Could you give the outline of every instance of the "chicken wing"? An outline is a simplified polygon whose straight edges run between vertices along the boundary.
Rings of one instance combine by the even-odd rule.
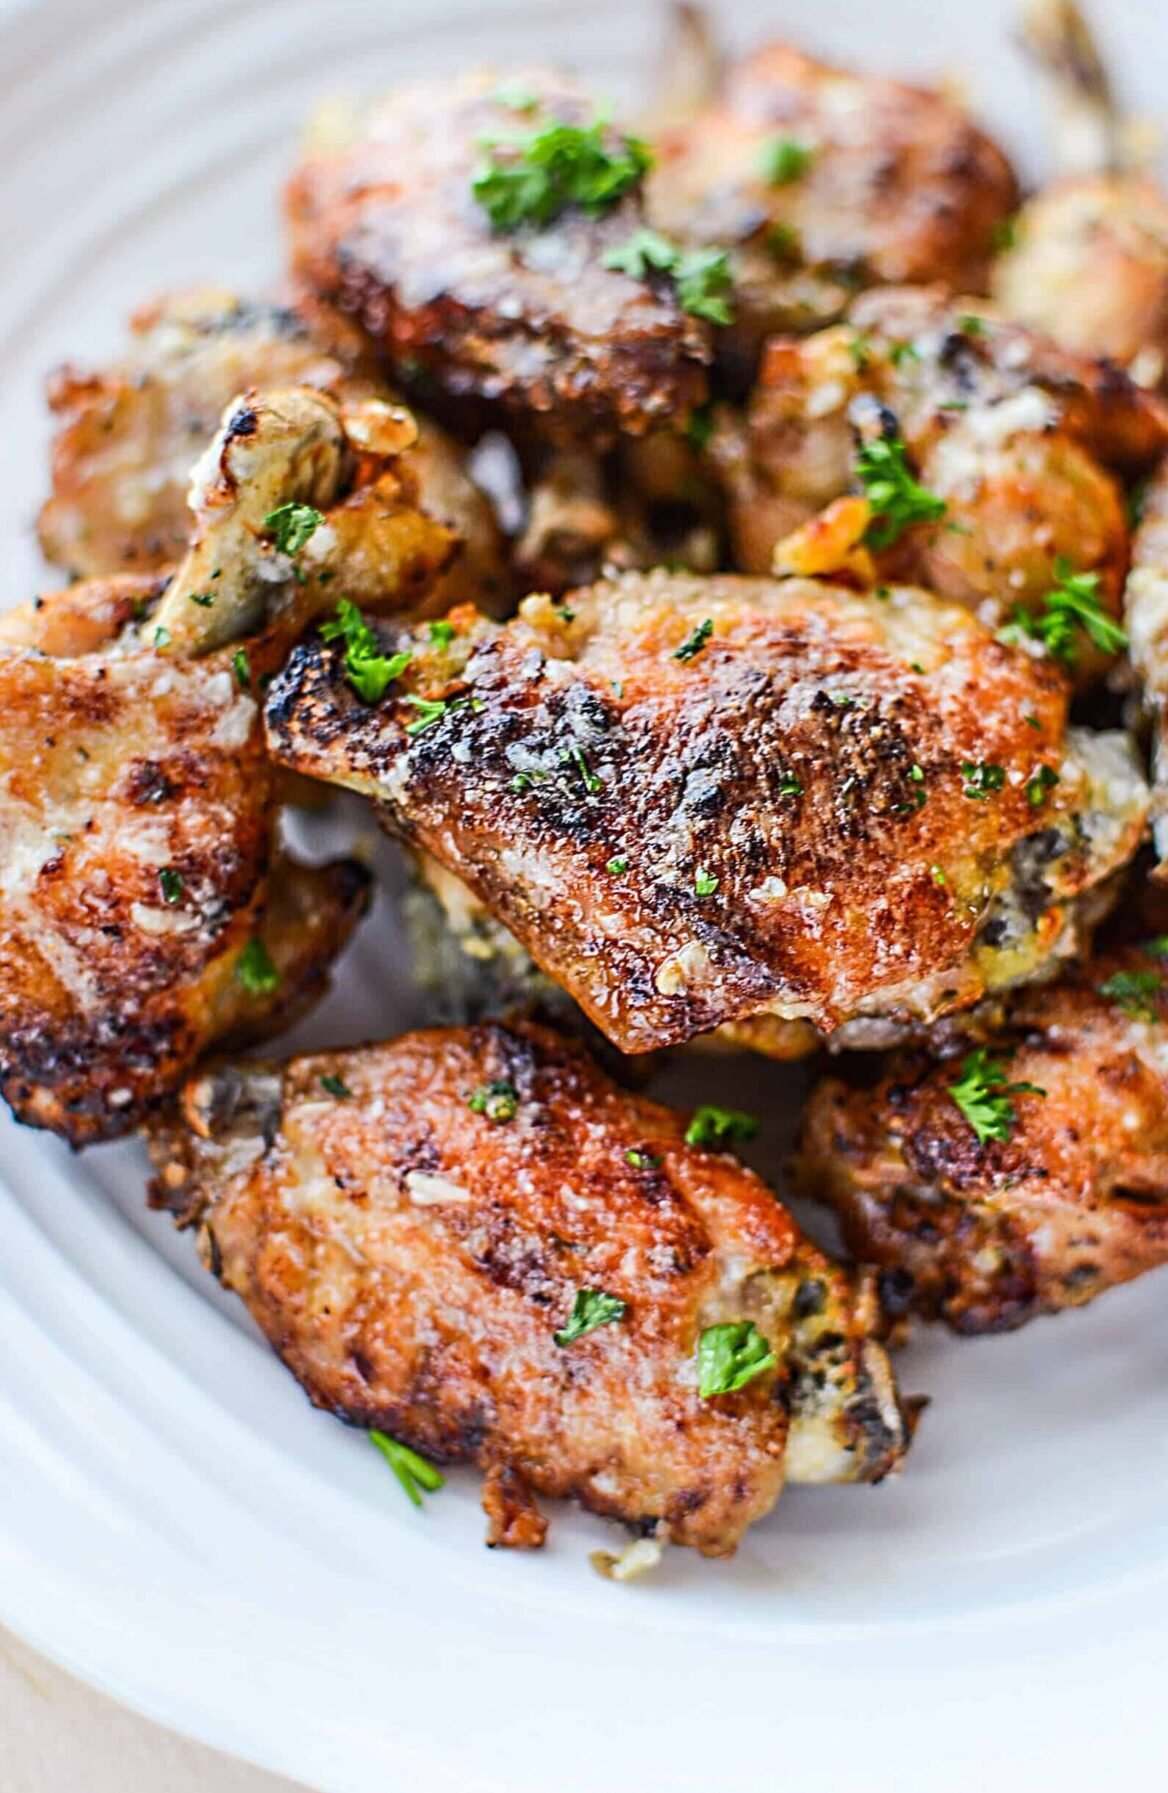
[[[187,1085],[182,1115],[153,1128],[154,1200],[199,1229],[204,1261],[243,1301],[315,1403],[359,1426],[374,1427],[441,1462],[471,1462],[486,1472],[492,1542],[542,1542],[545,1529],[534,1496],[568,1497],[659,1539],[726,1556],[789,1480],[877,1480],[898,1466],[910,1437],[885,1352],[872,1334],[873,1301],[865,1278],[850,1279],[804,1238],[768,1188],[727,1154],[685,1144],[687,1118],[618,1089],[581,1053],[540,1028],[494,1026],[413,1034],[390,1044],[270,1066],[248,1063],[211,1072]],[[699,1369],[699,1358],[733,1328],[751,1338],[756,1355],[740,1381]]]
[[[800,1183],[836,1210],[848,1245],[863,1261],[882,1266],[882,1293],[891,1312],[915,1311],[969,1333],[1010,1329],[1039,1314],[1076,1306],[1168,1259],[1168,997],[1161,940],[1117,948],[1058,982],[1012,998],[1004,1023],[942,1055],[923,1051],[897,1056],[870,1088],[828,1077],[811,1096],[802,1143]]]
[[[274,849],[274,771],[265,753],[257,699],[258,683],[277,663],[263,647],[215,653],[197,662],[167,659],[151,645],[159,581],[124,579],[71,589],[4,618],[0,647],[0,1091],[20,1120],[56,1131],[76,1147],[128,1131],[175,1089],[213,1039],[267,1030],[319,994],[327,970],[364,908],[368,879],[349,861],[314,869],[298,866]]]
[[[1050,664],[999,642],[967,612],[906,588],[872,599],[824,583],[660,574],[636,575],[571,594],[566,605],[531,597],[508,626],[457,612],[441,646],[420,630],[382,635],[383,651],[412,655],[380,706],[362,702],[348,683],[341,651],[319,640],[303,643],[272,687],[266,711],[270,746],[278,762],[376,798],[389,828],[463,880],[624,1052],[651,1050],[750,1015],[805,1018],[829,1033],[860,1016],[926,1017],[975,1003],[986,988],[1029,976],[1075,941],[1076,916],[1100,902],[1102,880],[1131,857],[1145,826],[1147,794],[1124,738],[1066,730],[1066,684]]]
[[[1118,614],[1129,553],[1121,478],[1147,468],[1168,443],[1168,413],[1111,365],[1076,357],[1004,320],[978,301],[952,301],[936,289],[897,289],[864,295],[845,324],[801,342],[786,337],[771,341],[742,428],[725,421],[710,449],[728,488],[736,562],[747,571],[770,570],[777,545],[814,512],[867,479],[868,489],[887,472],[887,457],[901,453],[917,484],[915,513],[900,532],[882,526],[876,573],[918,580],[947,598],[976,607],[988,599],[1000,617],[1040,611],[1064,569],[1088,581],[1105,620]],[[1079,641],[1081,671],[1097,671],[1104,660],[1084,634]]]
[[[644,279],[631,271],[645,221],[640,191],[647,153],[639,142],[596,120],[595,107],[578,89],[552,75],[534,72],[505,83],[488,74],[422,84],[391,96],[307,153],[286,194],[294,270],[318,302],[355,321],[397,378],[424,376],[455,402],[497,409],[563,437],[611,437],[683,417],[704,395],[710,328],[699,314],[683,309],[681,286],[653,261]],[[697,272],[707,286],[719,270]]]
[[[720,97],[687,122],[663,130],[654,142],[658,161],[647,192],[650,214],[661,230],[688,242],[734,250],[737,341],[748,361],[764,336],[775,330],[810,331],[841,315],[859,288],[888,283],[939,281],[955,291],[984,292],[995,232],[1017,203],[1015,176],[1001,151],[947,97],[880,77],[853,74],[815,60],[790,46],[776,43],[730,67]]]
[[[47,559],[87,577],[174,566],[187,551],[191,526],[188,492],[192,467],[217,432],[224,409],[243,393],[306,387],[355,400],[364,397],[395,403],[393,394],[313,340],[298,313],[283,307],[251,304],[225,292],[201,290],[162,298],[133,315],[129,352],[103,371],[64,366],[50,380],[50,404],[59,425],[52,448],[52,495],[39,514],[40,539]],[[457,560],[433,586],[429,603],[436,612],[460,601],[475,601],[490,610],[506,597],[509,584],[499,528],[491,504],[466,473],[457,446],[431,421],[417,418],[417,436],[398,455],[398,471],[421,511],[458,539]]]

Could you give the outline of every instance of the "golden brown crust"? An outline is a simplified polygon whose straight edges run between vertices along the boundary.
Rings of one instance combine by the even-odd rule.
[[[649,184],[650,211],[662,228],[695,241],[737,246],[738,334],[755,340],[774,329],[809,330],[843,313],[858,286],[937,280],[954,290],[983,291],[995,230],[1016,203],[1016,179],[1000,150],[951,101],[938,94],[876,76],[850,74],[781,44],[765,47],[732,68],[722,96],[693,120],[660,135],[656,145],[660,163]],[[765,147],[782,138],[811,151],[807,165],[779,184],[763,178]]]
[[[176,1119],[154,1129],[155,1201],[201,1226],[201,1251],[219,1278],[239,1295],[315,1403],[360,1425],[378,1427],[440,1462],[472,1462],[486,1471],[493,1541],[534,1545],[543,1535],[531,1496],[574,1497],[593,1510],[713,1555],[728,1554],[783,1484],[790,1407],[804,1426],[804,1456],[825,1473],[879,1476],[895,1466],[909,1438],[882,1350],[871,1340],[872,1306],[808,1243],[764,1184],[728,1156],[684,1145],[685,1118],[618,1089],[579,1052],[540,1028],[489,1026],[409,1035],[389,1045],[297,1060],[279,1069],[246,1064],[206,1076],[187,1088],[185,1126]],[[735,1394],[699,1397],[695,1351],[703,1326],[751,1318],[772,1344],[779,1362]],[[626,1315],[563,1346],[555,1342],[582,1287],[624,1300]],[[469,1096],[499,1080],[515,1093],[516,1113],[504,1122],[472,1110]]]
[[[169,662],[129,631],[102,651],[77,651],[112,631],[108,585],[98,582],[91,625],[84,625],[84,585],[21,612],[10,630],[73,650],[73,658],[53,659],[33,645],[0,646],[0,1088],[20,1120],[51,1128],[77,1146],[126,1131],[175,1087],[210,1040],[240,1029],[263,1031],[276,1014],[309,1000],[363,908],[367,879],[353,866],[310,871],[272,862],[273,779],[254,697],[242,689],[227,652],[196,663]],[[249,991],[236,975],[240,953],[258,935],[282,974],[277,990]]]
[[[967,613],[906,589],[881,601],[808,580],[771,581],[639,574],[572,594],[563,609],[534,597],[505,628],[463,618],[453,647],[436,654],[418,633],[395,633],[386,645],[414,647],[412,663],[381,706],[364,706],[349,689],[334,651],[307,642],[273,686],[266,716],[272,750],[280,763],[381,799],[388,826],[464,881],[623,1051],[651,1050],[762,1010],[810,1018],[825,1029],[931,978],[933,1008],[975,1002],[985,986],[945,977],[975,946],[994,899],[1019,879],[1029,892],[1018,899],[1050,948],[1061,931],[1054,890],[1070,895],[1103,875],[1081,817],[1097,802],[1065,739],[1066,686],[1050,666],[1000,643]],[[1105,779],[1126,778],[1131,798],[1106,850],[1107,868],[1131,854],[1143,826],[1143,787],[1120,755]],[[998,766],[993,793],[967,795],[970,765]],[[419,728],[418,698],[445,706]],[[1043,765],[1059,774],[1049,789],[1033,787]],[[678,658],[696,630],[707,641]]]
[[[423,372],[451,399],[504,407],[559,435],[640,432],[656,422],[680,419],[704,396],[708,328],[683,312],[666,286],[651,287],[603,265],[606,252],[626,243],[644,222],[640,196],[632,191],[600,217],[570,210],[546,228],[497,234],[470,187],[482,157],[481,139],[525,133],[552,118],[587,126],[596,110],[578,89],[544,72],[516,79],[540,99],[520,114],[499,100],[497,78],[485,74],[420,85],[391,96],[356,126],[342,147],[311,150],[286,191],[294,270],[317,299],[360,325],[371,347],[399,372]]]
[[[889,1305],[944,1319],[963,1333],[1009,1329],[1038,1314],[1078,1305],[1168,1259],[1168,996],[1158,959],[1137,945],[1116,949],[1057,984],[1015,997],[1005,1022],[980,1036],[1011,1082],[1035,1084],[1045,1095],[1022,1091],[1008,1097],[1017,1118],[1008,1140],[980,1142],[948,1091],[961,1074],[962,1055],[899,1054],[869,1089],[828,1077],[811,1096],[802,1142],[800,1184],[835,1208],[851,1251],[881,1268]]]

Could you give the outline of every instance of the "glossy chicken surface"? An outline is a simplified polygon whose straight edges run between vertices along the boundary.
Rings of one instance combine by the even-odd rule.
[[[895,1056],[870,1088],[827,1078],[811,1097],[802,1144],[802,1187],[831,1204],[840,1219],[847,1244],[864,1261],[881,1267],[884,1299],[893,1312],[915,1311],[969,1333],[1010,1329],[1039,1314],[1075,1306],[1168,1260],[1168,994],[1159,942],[1116,949],[1055,984],[1015,996],[1003,1024],[978,1037],[1001,1076],[997,1088],[1023,1086],[1003,1098],[1009,1111],[997,1137],[981,1139],[952,1096],[968,1061],[958,1051],[944,1057],[918,1053]]]
[[[133,315],[127,354],[103,369],[90,370],[71,365],[56,371],[49,385],[50,403],[58,425],[52,451],[52,494],[39,515],[40,538],[48,559],[83,577],[173,566],[188,550],[191,522],[188,498],[192,469],[219,428],[222,412],[243,394],[307,387],[341,397],[393,400],[392,394],[316,342],[295,310],[245,301],[225,292],[203,289],[161,298]],[[424,419],[398,459],[398,477],[420,510],[457,540],[456,558],[437,588],[442,605],[473,600],[490,609],[508,587],[500,536],[491,505],[466,474],[458,449],[438,426]]]
[[[705,364],[710,357],[709,325],[684,312],[669,282],[641,280],[606,264],[606,257],[626,247],[645,223],[639,182],[605,205],[570,207],[551,220],[498,228],[472,189],[491,144],[522,141],[558,123],[587,130],[597,114],[595,105],[574,86],[546,73],[519,73],[505,83],[490,73],[422,84],[389,97],[309,149],[286,194],[294,271],[318,303],[359,326],[371,348],[396,372],[434,384],[451,401],[502,411],[520,427],[567,437],[640,433],[656,422],[680,421],[705,394]],[[615,153],[623,139],[609,126],[605,140]]]
[[[770,342],[742,429],[727,424],[715,436],[712,450],[730,498],[735,559],[746,571],[769,571],[777,544],[821,507],[857,486],[857,457],[863,443],[889,438],[903,442],[919,483],[946,508],[938,518],[913,527],[877,558],[878,572],[918,579],[941,595],[974,607],[988,599],[1003,617],[1017,606],[1038,610],[1063,564],[1097,578],[1099,602],[1110,615],[1118,613],[1129,554],[1122,479],[1149,466],[1168,443],[1168,418],[1159,403],[1110,365],[1075,356],[1007,321],[978,301],[951,301],[936,289],[898,289],[864,295],[847,322],[803,341],[778,337]]]
[[[198,1229],[204,1261],[240,1297],[314,1402],[357,1425],[381,1429],[440,1463],[469,1462],[484,1470],[492,1542],[540,1544],[546,1528],[535,1497],[568,1497],[657,1538],[725,1556],[776,1500],[785,1480],[874,1480],[897,1467],[910,1437],[885,1353],[870,1329],[874,1305],[865,1279],[851,1280],[805,1240],[769,1189],[730,1156],[684,1144],[687,1117],[619,1091],[582,1053],[539,1028],[495,1026],[411,1034],[391,1044],[295,1060],[282,1067],[248,1063],[211,1072],[187,1086],[180,1116],[154,1129],[155,1200]],[[705,1327],[751,1320],[776,1360],[735,1393],[700,1395],[696,1352]],[[619,1316],[570,1341],[563,1338],[579,1289],[602,1293],[625,1305]],[[478,1097],[493,1092],[505,1106],[485,1113]]]
[[[533,597],[504,628],[460,613],[453,638],[440,648],[420,631],[383,635],[384,652],[410,650],[413,659],[380,705],[365,705],[348,685],[339,651],[319,641],[304,643],[272,687],[266,712],[270,747],[280,763],[379,799],[387,826],[466,883],[623,1052],[650,1050],[759,1013],[809,1021],[828,1033],[860,1015],[928,1016],[975,1002],[987,987],[1029,976],[1074,938],[1078,902],[1132,854],[1144,827],[1147,793],[1121,737],[1066,732],[1066,683],[1048,664],[999,642],[968,613],[906,588],[879,600],[810,580],[706,579],[656,573],[576,591],[562,608]]]
[[[775,43],[731,66],[715,101],[656,137],[657,167],[651,179],[649,202],[654,223],[679,238],[734,249],[740,337],[755,345],[769,330],[809,331],[841,315],[859,288],[888,283],[938,281],[957,291],[983,291],[996,229],[1017,203],[1015,178],[1003,154],[949,98],[879,76],[853,73],[817,61],[793,47]]]
[[[0,656],[0,1089],[19,1119],[57,1132],[76,1146],[125,1132],[175,1089],[203,1049],[220,1037],[267,1031],[321,992],[327,970],[363,910],[368,880],[348,861],[314,870],[293,864],[274,845],[275,797],[252,680],[266,669],[257,652],[244,689],[230,651],[195,661],[170,661],[152,645],[152,620],[137,628],[124,609],[144,613],[157,595],[156,585],[123,582],[79,586],[4,619]]]

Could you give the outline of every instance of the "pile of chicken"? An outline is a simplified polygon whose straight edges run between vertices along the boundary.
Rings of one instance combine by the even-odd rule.
[[[314,1402],[368,1431],[415,1502],[457,1461],[482,1468],[491,1543],[540,1544],[540,1496],[568,1496],[632,1528],[636,1544],[606,1565],[622,1577],[674,1542],[724,1556],[790,1481],[877,1481],[902,1464],[918,1405],[898,1394],[888,1352],[913,1314],[982,1332],[1080,1302],[1168,1257],[1168,941],[1157,929],[1157,849],[1168,851],[1168,271],[1168,198],[1133,165],[1081,18],[1049,3],[1031,19],[1031,41],[1058,76],[1076,169],[1023,204],[1005,154],[944,95],[830,67],[784,45],[724,67],[698,14],[681,10],[654,113],[634,129],[551,69],[423,83],[316,128],[285,196],[291,263],[284,306],[204,290],[145,308],[117,365],[59,371],[44,553],[74,581],[0,622],[0,1088],[17,1118],[81,1146],[143,1128],[156,1166],[152,1200],[192,1227],[209,1270],[239,1295]],[[348,1051],[280,1060],[239,1054],[316,996],[366,905],[362,866],[297,864],[282,825],[310,782],[360,793],[415,866],[418,949],[437,951],[460,1023]],[[809,1098],[794,1175],[837,1214],[852,1261],[828,1257],[733,1151],[755,1123],[721,1107],[681,1115],[643,1097],[622,1062],[714,1042],[724,1051],[838,1055]],[[473,476],[487,444],[508,469],[511,529]]]

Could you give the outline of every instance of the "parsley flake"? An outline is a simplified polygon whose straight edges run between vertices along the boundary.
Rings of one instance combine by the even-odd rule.
[[[576,1291],[566,1326],[552,1335],[556,1346],[564,1347],[601,1326],[618,1322],[623,1319],[627,1311],[627,1304],[624,1300],[600,1290],[581,1288]]]
[[[645,280],[654,272],[672,278],[682,311],[717,324],[729,324],[734,320],[730,301],[733,279],[727,254],[719,249],[684,250],[656,231],[644,227],[625,243],[607,252],[603,259],[605,267],[622,272],[634,279]]]
[[[1049,792],[1060,782],[1059,776],[1050,766],[1041,765],[1026,784],[1026,794],[1031,807],[1039,807],[1044,803]]]
[[[712,1105],[702,1105],[695,1110],[684,1136],[686,1145],[717,1148],[730,1143],[749,1141],[757,1135],[760,1126],[757,1118],[745,1112]]]
[[[686,639],[672,655],[675,660],[686,663],[694,659],[710,639],[713,629],[712,619],[707,618],[697,625]]]
[[[873,516],[865,533],[866,544],[878,552],[894,544],[908,528],[920,523],[938,521],[948,511],[946,502],[920,485],[911,472],[903,442],[897,437],[880,437],[862,445],[857,456],[856,474],[872,508]]]
[[[778,786],[778,796],[798,796],[803,794],[804,787],[799,779],[792,774],[784,774],[781,779]]]
[[[972,800],[985,802],[991,794],[1003,789],[1006,776],[1005,769],[999,765],[982,762],[963,762],[962,767],[963,786],[962,795]]]
[[[1098,987],[1098,993],[1110,999],[1128,1018],[1151,1023],[1159,1019],[1156,999],[1163,987],[1161,973],[1154,971],[1118,971]]]
[[[639,183],[653,162],[647,146],[636,137],[624,135],[613,141],[604,118],[598,118],[588,127],[554,121],[528,134],[488,141],[471,183],[472,196],[486,212],[494,231],[511,231],[525,224],[545,227],[572,205],[596,215],[608,208]]]
[[[454,626],[446,620],[435,620],[428,623],[428,633],[430,641],[435,645],[444,648],[450,644],[456,633]]]
[[[270,995],[278,989],[280,982],[280,975],[263,941],[257,937],[253,937],[244,948],[236,962],[235,975],[248,994],[256,997]]]
[[[169,905],[175,905],[180,902],[184,889],[184,881],[180,873],[171,867],[162,867],[158,873],[160,887],[164,901]]]
[[[1043,597],[1043,609],[1040,615],[1018,605],[1009,624],[1000,633],[1000,638],[1012,642],[1024,637],[1040,641],[1048,654],[1065,666],[1072,668],[1077,661],[1079,632],[1085,633],[1095,647],[1105,653],[1116,653],[1128,647],[1128,633],[1104,609],[1099,596],[1100,575],[1096,572],[1076,573],[1068,560],[1060,555],[1055,564],[1055,586]]]
[[[699,453],[705,450],[711,440],[715,427],[715,416],[712,404],[706,403],[695,406],[691,412],[682,432],[686,441]]]
[[[153,644],[156,649],[160,649],[169,645],[171,641],[170,631],[164,625],[157,625],[154,631]]]
[[[214,605],[215,599],[215,593],[205,592],[203,593],[195,593],[189,594],[191,602],[200,607],[210,607]]]
[[[234,653],[232,660],[232,666],[237,685],[242,690],[249,690],[251,683],[251,670],[249,658],[245,650],[241,648]]]
[[[963,1057],[960,1078],[946,1087],[951,1098],[982,1144],[992,1141],[1007,1142],[1018,1117],[1009,1098],[1012,1094],[1026,1092],[1042,1096],[1047,1093],[1041,1087],[1025,1081],[1008,1082],[1004,1064],[990,1055],[988,1048],[980,1047]]]
[[[703,1329],[698,1342],[698,1384],[700,1397],[706,1399],[719,1395],[735,1392],[775,1365],[777,1359],[767,1339],[750,1320],[717,1324]]]
[[[789,185],[802,178],[813,162],[816,152],[813,147],[796,139],[782,136],[770,140],[763,146],[760,158],[760,166],[763,179],[773,186]]]
[[[372,704],[380,700],[389,684],[401,674],[412,658],[412,650],[405,650],[388,657],[380,653],[380,642],[358,607],[348,599],[340,599],[335,617],[321,625],[320,633],[325,642],[343,638],[346,645],[343,668],[346,679],[363,701]]]
[[[320,1076],[321,1086],[328,1094],[339,1100],[352,1099],[353,1093],[338,1075],[327,1073]]]
[[[368,1438],[385,1458],[411,1504],[420,1508],[423,1503],[422,1494],[436,1492],[444,1486],[444,1478],[437,1468],[413,1450],[379,1430],[369,1430]]]
[[[633,1168],[639,1170],[650,1170],[659,1168],[663,1161],[661,1156],[652,1154],[637,1148],[630,1148],[625,1153],[625,1160]]]
[[[300,552],[325,520],[322,512],[307,504],[291,502],[278,507],[266,515],[263,521],[263,529],[271,534],[279,551],[293,556]]]
[[[487,1084],[479,1086],[467,1096],[467,1106],[474,1113],[483,1115],[494,1124],[505,1124],[514,1119],[519,1108],[519,1092],[513,1084],[505,1080],[494,1080]]]
[[[712,895],[717,891],[720,882],[719,877],[700,867],[696,872],[694,886],[696,895],[701,898]]]
[[[626,856],[621,855],[612,857],[606,864],[606,871],[613,876],[622,876],[628,869],[629,861]]]

